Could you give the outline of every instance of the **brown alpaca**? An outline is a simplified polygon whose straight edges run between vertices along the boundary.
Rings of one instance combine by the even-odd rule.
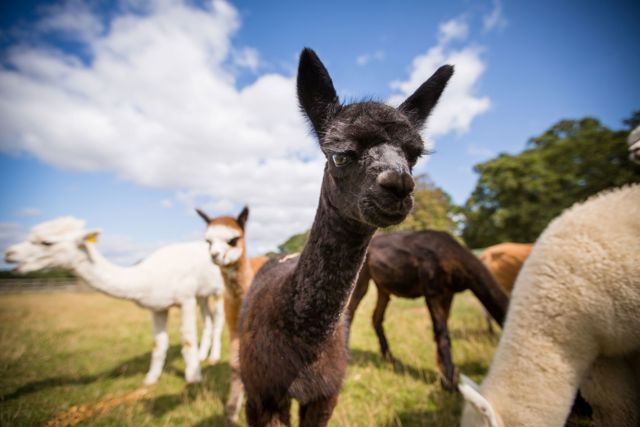
[[[413,181],[409,172],[425,148],[418,131],[440,96],[453,71],[451,66],[442,67],[397,109],[380,103],[366,102],[341,105],[327,71],[312,49],[304,49],[300,57],[297,85],[300,104],[311,123],[327,161],[325,168],[318,209],[305,248],[299,256],[269,261],[257,274],[243,305],[240,326],[240,371],[247,394],[247,420],[250,426],[289,426],[291,398],[299,401],[300,426],[326,426],[335,407],[347,364],[345,307],[375,228],[400,223],[412,208]]]
[[[533,244],[513,243],[508,243],[499,244],[486,248],[479,257],[498,283],[506,293],[510,297],[517,276],[525,261],[533,248]],[[493,335],[494,331],[490,316],[485,312],[487,328],[488,333]]]
[[[533,247],[533,244],[513,243],[502,243],[486,248],[479,257],[479,258],[492,274],[497,282],[508,295],[510,295],[517,276],[524,262],[529,255]]]
[[[226,423],[231,426],[237,422],[244,392],[239,372],[239,339],[237,331],[240,309],[244,298],[251,284],[255,273],[269,258],[260,256],[249,259],[246,254],[245,227],[249,212],[248,207],[245,207],[237,218],[223,216],[211,219],[201,209],[195,209],[207,225],[205,235],[213,262],[219,266],[223,277],[225,287],[224,300],[224,308],[225,316],[230,335],[230,349],[229,362],[231,369],[231,385],[229,395],[225,409]]]
[[[502,324],[508,304],[508,298],[483,265],[471,252],[460,244],[448,233],[439,231],[426,230],[417,232],[405,231],[378,235],[372,239],[367,256],[348,307],[350,320],[369,287],[369,280],[372,278],[378,290],[378,297],[373,316],[373,325],[378,337],[382,354],[389,361],[394,361],[383,328],[384,314],[391,295],[407,298],[424,297],[431,317],[433,330],[437,348],[437,358],[443,387],[449,391],[455,388],[455,369],[451,355],[451,345],[447,324],[451,302],[455,293],[470,289],[476,296],[499,324]]]

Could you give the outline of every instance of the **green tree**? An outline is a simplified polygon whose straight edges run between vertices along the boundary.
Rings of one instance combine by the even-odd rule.
[[[290,237],[284,242],[278,246],[278,253],[283,254],[301,252],[305,245],[309,234],[309,230],[305,231],[306,232],[295,234]]]
[[[517,155],[501,154],[496,158],[475,166],[475,171],[479,173],[479,179],[475,189],[465,204],[464,211],[466,219],[463,235],[465,242],[472,247],[483,247],[504,241],[533,242],[550,221],[568,207],[602,190],[640,181],[640,168],[628,159],[626,138],[632,126],[640,117],[640,112],[635,112],[632,118],[624,121],[628,128],[620,130],[610,130],[596,119],[587,117],[580,120],[562,120],[539,136],[530,139],[525,150]]]
[[[427,174],[415,177],[416,186],[414,192],[414,206],[411,212],[402,223],[385,229],[384,232],[403,230],[417,230],[431,229],[447,231],[451,233],[455,233],[458,225],[454,219],[459,210],[452,202],[450,196],[433,182]]]

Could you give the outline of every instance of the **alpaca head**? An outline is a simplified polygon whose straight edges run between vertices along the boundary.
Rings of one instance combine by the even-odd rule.
[[[71,217],[62,217],[39,224],[33,227],[26,241],[14,245],[8,248],[5,253],[5,262],[17,264],[14,270],[19,273],[28,273],[34,271],[55,268],[64,268],[71,269],[80,261],[90,259],[90,255],[87,249],[87,244],[94,243],[100,231],[94,230],[90,231],[84,230],[84,221]]]
[[[209,245],[210,256],[214,263],[221,267],[229,267],[237,263],[245,252],[244,232],[247,219],[248,219],[249,209],[245,206],[238,216],[234,218],[230,216],[223,216],[211,219],[206,213],[199,209],[195,210],[207,224],[207,228],[205,232],[205,239]]]
[[[634,163],[640,164],[640,126],[638,126],[630,133],[628,137],[629,149],[629,157]]]
[[[453,72],[453,66],[447,65],[440,68],[397,108],[371,101],[346,104],[340,103],[328,72],[313,50],[307,48],[301,53],[297,81],[297,88],[300,105],[310,122],[320,143],[320,147],[327,159],[323,188],[331,204],[343,216],[353,221],[373,227],[383,227],[402,222],[413,206],[412,192],[414,184],[411,174],[412,168],[423,153],[424,147],[419,131],[437,102]]]

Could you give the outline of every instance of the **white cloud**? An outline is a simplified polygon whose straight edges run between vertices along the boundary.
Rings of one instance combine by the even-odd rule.
[[[105,25],[79,0],[73,0],[51,10],[39,25],[41,31],[61,31],[81,41],[91,61],[86,63],[69,54],[37,44],[15,46],[7,52],[0,73],[0,152],[28,151],[46,163],[65,169],[84,171],[108,171],[139,185],[175,189],[175,200],[189,211],[197,205],[210,210],[210,215],[231,214],[245,203],[251,207],[248,235],[252,254],[263,252],[310,226],[317,204],[324,160],[297,107],[294,75],[263,74],[240,90],[236,84],[236,72],[240,66],[255,71],[261,68],[260,53],[250,47],[235,47],[231,39],[240,26],[239,14],[228,2],[216,0],[203,7],[190,6],[186,1],[170,0],[135,1],[125,0],[118,15]],[[402,100],[440,65],[447,62],[456,63],[456,73],[429,125],[434,135],[467,130],[472,119],[489,107],[489,98],[472,95],[484,67],[479,48],[470,46],[459,50],[448,50],[447,42],[466,38],[468,29],[463,21],[442,25],[438,45],[415,58],[407,80],[391,84]],[[149,252],[148,246],[105,235],[103,241],[111,246],[107,254],[128,262]],[[378,51],[357,62],[384,59],[384,52]],[[174,202],[165,200],[160,203],[166,208]]]
[[[45,16],[37,25],[38,30],[45,33],[52,32],[61,33],[70,38],[88,41],[93,39],[99,35],[104,31],[104,24],[97,16],[93,14],[88,4],[80,0],[68,0],[65,2],[46,7],[47,12]]]
[[[164,209],[169,209],[173,207],[173,201],[170,199],[162,199],[160,203],[161,207],[166,208]]]
[[[479,159],[485,159],[497,156],[494,150],[484,147],[478,145],[471,142],[467,147],[466,153],[470,156]]]
[[[390,87],[397,92],[387,101],[393,105],[398,105],[411,94],[443,64],[454,64],[455,72],[433,114],[427,122],[428,134],[435,137],[454,131],[460,133],[468,131],[471,123],[475,117],[487,111],[491,104],[489,97],[476,95],[478,82],[485,70],[485,64],[482,58],[482,48],[471,44],[459,49],[450,49],[449,42],[453,40],[464,40],[468,34],[468,26],[460,19],[454,19],[441,25],[439,29],[438,44],[422,54],[415,57],[406,80],[392,82]]]
[[[20,209],[15,213],[19,216],[22,217],[33,217],[42,215],[42,211],[40,209],[31,207],[26,207],[24,208]]]
[[[439,44],[443,45],[453,40],[463,40],[467,38],[469,32],[469,28],[467,23],[461,18],[455,18],[440,24],[439,29],[439,36],[438,34]]]
[[[228,65],[256,70],[260,63],[258,52],[251,48],[235,49],[230,40],[240,24],[236,10],[224,1],[213,1],[209,8],[196,8],[177,1],[150,2],[144,14],[124,13],[114,18],[105,32],[72,27],[66,14],[79,5],[75,1],[53,11],[42,21],[47,28],[78,32],[93,60],[88,66],[74,57],[57,50],[23,46],[15,47],[8,53],[7,60],[11,67],[0,70],[0,151],[29,151],[45,162],[65,169],[114,171],[120,177],[142,185],[169,188],[210,199],[226,200],[226,208],[248,204],[253,208],[251,231],[259,223],[264,231],[250,233],[250,242],[261,248],[272,248],[299,228],[288,230],[288,225],[310,224],[313,218],[312,208],[317,202],[323,163],[319,150],[298,110],[294,77],[267,73],[240,90],[235,85],[235,76]],[[272,231],[265,231],[272,217],[281,224],[270,224]],[[87,8],[80,7],[84,17]]]
[[[483,17],[483,27],[485,31],[490,31],[494,29],[499,29],[503,28],[507,25],[507,21],[503,13],[502,4],[502,0],[493,0],[493,8],[490,13]]]
[[[372,61],[380,61],[384,60],[385,56],[385,52],[381,50],[379,50],[372,53],[368,53],[362,54],[356,57],[356,62],[357,64],[362,66],[366,65]]]
[[[233,60],[236,65],[243,68],[247,68],[254,72],[256,72],[260,65],[260,60],[258,51],[255,49],[247,47],[239,50],[233,50]]]

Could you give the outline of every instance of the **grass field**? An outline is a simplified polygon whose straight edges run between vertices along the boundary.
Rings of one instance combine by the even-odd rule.
[[[42,293],[0,296],[0,426],[56,425],[139,426],[222,426],[223,403],[226,397],[230,371],[226,362],[227,334],[223,338],[223,361],[215,366],[203,366],[204,381],[201,385],[187,386],[183,378],[183,365],[179,345],[179,311],[171,310],[171,344],[164,373],[156,385],[147,389],[140,389],[149,361],[152,342],[150,315],[133,304],[94,293]],[[457,424],[461,408],[461,397],[442,391],[438,379],[430,322],[423,300],[393,299],[387,312],[385,325],[392,350],[401,363],[394,368],[382,360],[370,319],[375,301],[375,290],[371,289],[356,315],[351,343],[352,360],[339,402],[331,422],[331,426],[453,426]],[[479,382],[488,368],[497,340],[486,335],[482,311],[473,296],[465,293],[455,298],[450,324],[454,360],[459,369]]]

